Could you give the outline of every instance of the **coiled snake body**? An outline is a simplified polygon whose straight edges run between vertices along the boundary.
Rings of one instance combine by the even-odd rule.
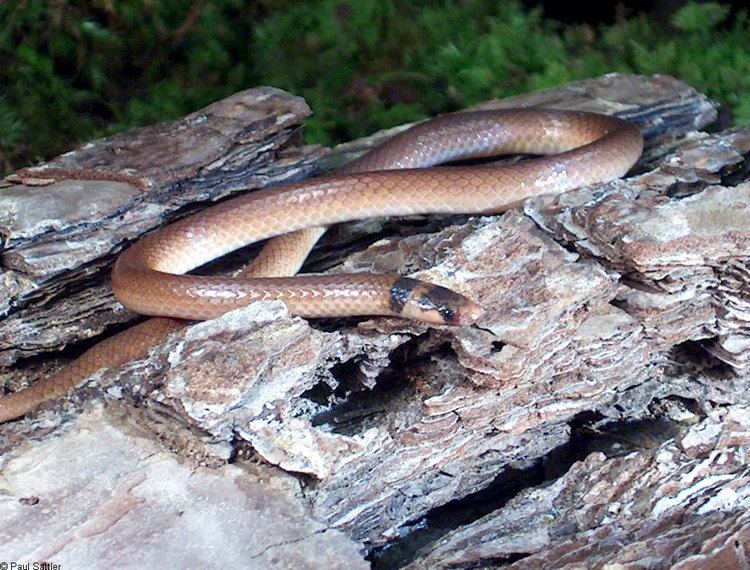
[[[401,316],[435,324],[468,325],[479,320],[483,311],[476,303],[443,287],[397,276],[360,274],[288,277],[296,272],[325,225],[370,217],[436,213],[486,214],[501,212],[532,196],[563,192],[579,186],[607,181],[624,175],[641,156],[643,141],[637,128],[622,120],[592,113],[531,109],[463,112],[427,121],[397,135],[336,174],[253,192],[214,206],[158,230],[125,251],[116,261],[112,275],[113,291],[124,306],[143,314],[159,316],[98,344],[58,374],[20,392],[0,398],[0,422],[16,418],[48,398],[63,395],[99,368],[118,365],[140,356],[189,319],[208,319],[259,299],[281,299],[294,314],[310,317],[365,315]],[[240,247],[275,236],[246,273],[253,278],[229,279],[184,274],[191,270]],[[448,161],[508,154],[525,153],[545,156],[509,164],[423,168]]]

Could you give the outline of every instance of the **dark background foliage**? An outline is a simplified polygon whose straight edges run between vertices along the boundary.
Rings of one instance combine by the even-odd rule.
[[[246,87],[267,83],[304,96],[316,113],[307,124],[308,141],[335,144],[385,127],[455,109],[492,97],[502,97],[614,71],[674,74],[725,104],[738,124],[750,122],[750,25],[746,11],[726,3],[632,2],[628,5],[603,2],[584,10],[568,3],[550,2],[546,9],[534,2],[475,0],[450,1],[402,0],[262,0],[250,3],[239,0],[55,0],[4,0],[0,10],[0,174],[58,154],[84,141],[132,127],[175,118]]]

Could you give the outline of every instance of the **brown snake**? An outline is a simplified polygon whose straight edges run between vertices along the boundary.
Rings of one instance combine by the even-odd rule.
[[[583,112],[521,109],[513,110],[467,112],[439,117],[402,132],[335,174],[253,192],[219,204],[167,226],[143,238],[117,258],[112,275],[114,295],[130,310],[163,318],[151,319],[98,344],[58,373],[25,390],[0,398],[0,422],[19,417],[46,399],[62,396],[99,368],[116,366],[141,356],[186,322],[179,319],[208,319],[261,299],[281,299],[293,314],[309,317],[368,315],[400,316],[435,324],[468,325],[482,317],[478,304],[443,287],[392,275],[352,274],[293,276],[326,225],[371,217],[435,213],[450,214],[487,214],[501,212],[532,196],[556,193],[623,176],[641,156],[643,141],[637,127],[617,118]],[[184,274],[235,249],[275,235],[253,264],[241,280]],[[512,153],[546,155],[512,164],[422,168],[447,161],[494,156]]]

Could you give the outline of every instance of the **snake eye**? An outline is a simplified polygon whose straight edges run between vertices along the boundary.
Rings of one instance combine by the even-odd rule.
[[[438,307],[438,311],[439,313],[446,323],[450,323],[454,321],[456,314],[455,310],[448,306],[443,304]]]

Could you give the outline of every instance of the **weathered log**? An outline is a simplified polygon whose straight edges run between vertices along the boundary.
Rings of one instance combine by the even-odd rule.
[[[0,263],[0,365],[12,365],[17,359],[55,350],[73,342],[101,334],[106,326],[133,320],[133,314],[123,310],[113,297],[109,285],[109,268],[120,249],[146,232],[213,202],[252,189],[309,176],[317,169],[314,161],[324,153],[321,148],[300,146],[300,121],[311,112],[304,101],[279,90],[267,87],[243,91],[177,121],[132,130],[87,144],[38,167],[26,168],[9,177],[0,191],[0,232],[5,240]]]
[[[500,509],[464,527],[452,531],[431,547],[426,556],[409,564],[407,568],[465,567],[488,562],[506,562],[510,568],[541,568],[604,567],[608,564],[647,568],[740,568],[747,563],[747,549],[750,544],[750,479],[743,451],[750,447],[750,407],[731,406],[710,412],[706,418],[675,438],[653,449],[643,449],[620,456],[609,457],[601,452],[592,453],[551,484],[522,491]]]
[[[271,488],[295,473],[301,520],[310,517],[347,536],[380,567],[459,567],[515,561],[530,567],[624,562],[654,567],[741,558],[750,546],[746,514],[750,486],[742,456],[749,451],[748,388],[750,381],[750,182],[746,182],[750,129],[741,127],[707,135],[700,131],[716,117],[714,104],[684,84],[671,78],[612,75],[486,105],[492,106],[540,105],[615,113],[639,123],[646,137],[647,151],[632,177],[550,198],[540,198],[502,216],[427,223],[416,220],[408,231],[377,223],[380,240],[363,251],[344,256],[336,240],[317,262],[331,270],[400,272],[447,285],[481,302],[488,314],[479,328],[437,328],[391,319],[312,323],[288,315],[280,303],[256,304],[174,334],[146,360],[98,374],[69,400],[47,405],[34,419],[2,427],[6,449],[61,422],[60,409],[76,411],[103,393],[110,404],[67,422],[68,439],[83,431],[95,438],[97,429],[128,433],[111,422],[117,411],[189,461],[214,466],[221,479],[228,477],[224,461],[261,462]],[[635,443],[624,456],[573,451],[572,446],[605,434],[618,443]],[[336,149],[321,165],[325,169],[374,143],[381,135]],[[34,458],[34,444],[6,454],[5,463],[15,469]],[[7,523],[43,516],[32,507],[0,512]],[[354,245],[372,223],[349,225],[338,237]],[[27,554],[34,542],[10,534],[16,556]],[[9,496],[18,497],[33,484],[18,474]],[[128,540],[127,526],[107,528],[112,543]],[[41,439],[49,455],[65,440]],[[56,553],[65,561],[66,548],[81,548],[78,537]],[[134,454],[149,443],[133,438]],[[78,512],[81,525],[92,515]],[[125,476],[112,470],[113,482]]]

